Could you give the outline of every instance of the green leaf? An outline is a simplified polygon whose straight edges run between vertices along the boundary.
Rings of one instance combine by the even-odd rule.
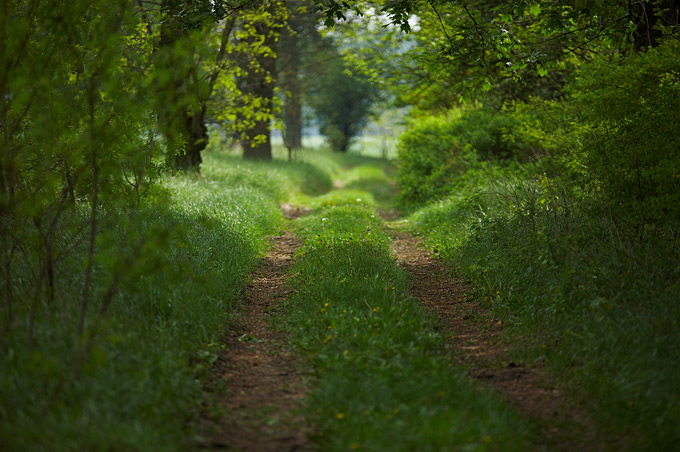
[[[541,12],[541,8],[539,4],[535,4],[535,5],[530,6],[529,10],[530,14],[534,16],[534,17],[538,17],[538,16]]]
[[[536,68],[537,68],[537,71],[540,77],[544,77],[548,74],[548,70],[540,64],[538,64]]]

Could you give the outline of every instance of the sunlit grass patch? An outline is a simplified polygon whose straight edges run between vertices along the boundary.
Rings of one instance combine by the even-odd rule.
[[[305,203],[305,205],[313,209],[317,209],[329,207],[331,208],[341,206],[353,204],[375,206],[378,204],[372,194],[368,192],[360,190],[342,189],[337,189],[323,195],[308,199]]]
[[[205,157],[205,163],[202,175],[206,180],[231,187],[238,186],[244,186],[262,191],[270,197],[280,202],[288,201],[301,195],[318,195],[326,192],[332,188],[332,177],[335,167],[329,164],[323,165],[320,158],[309,157],[310,162],[306,162],[307,157],[302,157],[290,162],[285,158],[281,157],[271,161],[251,161],[245,160],[239,155],[225,150],[207,153]],[[309,151],[299,151],[305,155]]]
[[[374,166],[362,165],[345,172],[341,177],[347,189],[358,190],[369,192],[375,200],[383,204],[390,201],[393,195],[394,189],[389,179],[385,173],[384,168],[379,168]]]

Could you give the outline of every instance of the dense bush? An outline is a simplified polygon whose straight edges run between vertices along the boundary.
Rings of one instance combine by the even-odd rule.
[[[469,110],[464,110],[462,116],[454,129],[462,142],[470,145],[481,159],[485,160],[514,158],[524,160],[527,152],[527,147],[516,133],[519,123],[518,119],[504,112],[488,108],[476,108]]]
[[[504,160],[513,159],[526,160],[530,148],[523,140],[523,136],[517,133],[521,123],[515,116],[484,108],[473,109],[457,110],[440,115],[417,119],[401,137],[398,146],[398,181],[402,203],[408,204],[420,204],[441,198],[470,183],[464,176],[471,176],[470,168],[484,168],[488,166],[484,162],[495,160]]]
[[[629,218],[637,228],[643,228],[646,224],[677,220],[680,213],[680,132],[680,45],[676,42],[642,53],[597,60],[580,71],[571,91],[580,124],[577,130],[585,150],[583,154],[589,177],[595,180],[611,208],[620,216]]]
[[[454,177],[461,175],[468,167],[467,159],[472,158],[472,154],[461,142],[453,126],[460,117],[459,111],[448,114],[423,118],[413,125],[401,136],[398,146],[398,182],[401,200],[408,203],[422,203],[445,195],[450,192]]]

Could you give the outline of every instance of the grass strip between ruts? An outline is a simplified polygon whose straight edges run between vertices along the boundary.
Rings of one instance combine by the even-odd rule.
[[[298,347],[315,368],[315,378],[307,402],[307,415],[320,450],[329,451],[362,450],[389,451],[498,450],[525,450],[528,428],[524,420],[507,408],[498,395],[479,389],[453,362],[445,352],[442,339],[433,327],[433,323],[409,292],[409,277],[396,263],[389,249],[389,240],[381,221],[372,209],[359,203],[321,209],[314,214],[296,221],[296,230],[305,242],[294,269],[292,281],[298,292],[288,300],[288,318]]]

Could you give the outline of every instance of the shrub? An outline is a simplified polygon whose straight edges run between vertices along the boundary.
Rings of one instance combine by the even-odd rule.
[[[617,56],[611,59],[599,59],[583,69],[572,87],[572,96],[579,112],[582,125],[578,130],[584,149],[583,155],[590,177],[594,178],[615,214],[622,218],[629,218],[638,230],[648,224],[676,220],[680,214],[680,96],[680,64],[678,43],[670,43],[664,46],[628,56]]]
[[[520,121],[511,115],[488,108],[478,108],[465,111],[461,117],[457,129],[461,140],[475,150],[480,158],[486,160],[515,158],[523,160],[528,153],[528,147],[516,133]]]
[[[470,182],[463,175],[471,168],[480,166],[481,162],[500,160],[527,160],[531,147],[524,141],[525,135],[519,133],[521,123],[519,119],[505,113],[485,108],[476,108],[468,110],[458,110],[432,117],[418,119],[400,138],[398,146],[398,181],[401,191],[400,197],[403,203],[421,204],[446,196]]]
[[[458,137],[457,121],[460,117],[460,112],[452,112],[442,115],[420,119],[418,123],[413,125],[402,135],[398,144],[397,177],[402,202],[420,204],[445,195],[450,192],[452,180],[455,176],[461,175],[467,166],[465,158],[470,156]]]

